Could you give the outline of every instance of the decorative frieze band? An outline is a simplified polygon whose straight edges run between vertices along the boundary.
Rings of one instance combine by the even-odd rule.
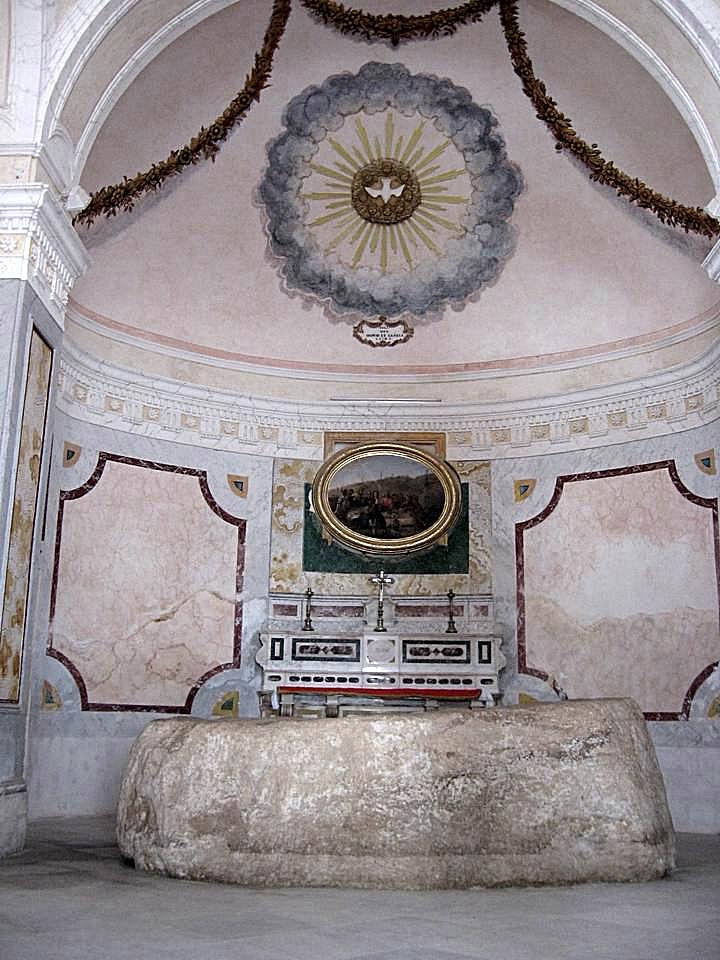
[[[526,453],[538,454],[552,450],[620,443],[694,427],[716,419],[720,410],[720,344],[693,363],[679,370],[650,377],[644,382],[603,391],[585,391],[558,399],[504,404],[457,403],[430,410],[416,407],[402,413],[384,412],[381,406],[362,403],[296,402],[238,396],[228,391],[212,391],[158,377],[143,379],[142,375],[92,358],[66,340],[60,362],[58,407],[74,418],[129,432],[211,448],[322,460],[322,432],[327,431],[446,431],[450,459],[514,457]]]
[[[62,327],[65,309],[74,282],[87,268],[89,262],[87,254],[72,225],[69,217],[48,187],[40,184],[17,184],[0,187],[0,279],[16,279],[29,281],[57,323]]]

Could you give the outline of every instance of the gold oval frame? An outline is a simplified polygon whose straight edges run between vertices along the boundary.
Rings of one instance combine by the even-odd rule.
[[[341,451],[327,459],[320,467],[312,485],[312,506],[326,533],[331,539],[356,552],[379,557],[398,557],[426,550],[447,535],[459,516],[461,505],[461,490],[459,477],[451,466],[423,450],[404,444],[393,442],[374,442],[357,445]],[[442,487],[445,500],[440,516],[429,526],[418,533],[409,536],[392,539],[370,537],[353,530],[338,519],[330,506],[329,494],[334,478],[343,467],[362,459],[369,459],[380,456],[394,456],[414,461],[423,465],[436,476]]]

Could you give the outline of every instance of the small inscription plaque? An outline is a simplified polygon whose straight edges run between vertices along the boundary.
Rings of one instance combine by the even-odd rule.
[[[372,347],[385,347],[394,346],[408,341],[414,334],[414,329],[404,320],[388,321],[386,317],[380,316],[377,321],[362,320],[353,327],[353,336],[361,342]]]

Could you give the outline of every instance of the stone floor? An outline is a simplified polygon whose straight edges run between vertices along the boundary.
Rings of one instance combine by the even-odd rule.
[[[720,837],[684,834],[678,837],[678,868],[673,878],[645,884],[600,884],[550,888],[422,892],[397,892],[309,889],[262,890],[175,880],[139,873],[119,862],[110,819],[45,820],[32,825],[25,852],[0,862],[0,959],[5,960],[79,960],[165,960],[423,960],[669,960],[718,960],[720,956]]]

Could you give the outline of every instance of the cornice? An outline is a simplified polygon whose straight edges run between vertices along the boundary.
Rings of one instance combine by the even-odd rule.
[[[0,187],[0,278],[25,280],[31,284],[50,313],[61,328],[70,291],[75,281],[89,266],[89,258],[73,227],[70,219],[50,189],[42,184],[13,184]]]
[[[610,361],[621,361],[652,352],[658,352],[716,329],[720,323],[720,302],[692,319],[649,334],[585,348],[537,356],[517,357],[494,361],[433,364],[388,367],[348,364],[329,365],[252,356],[209,348],[153,333],[147,330],[115,321],[92,311],[71,299],[67,309],[67,318],[80,327],[96,335],[133,348],[191,363],[283,379],[367,383],[435,383],[441,381],[472,381],[493,380],[572,370]]]
[[[447,433],[450,459],[505,458],[609,445],[668,434],[715,421],[720,411],[720,343],[689,364],[610,388],[583,390],[560,397],[513,402],[473,402],[415,406],[410,410],[397,401],[295,402],[238,395],[232,392],[202,388],[166,378],[149,377],[89,356],[66,339],[61,356],[57,407],[73,419],[162,440],[258,455],[322,459],[322,436],[325,431],[401,432],[440,431]]]

